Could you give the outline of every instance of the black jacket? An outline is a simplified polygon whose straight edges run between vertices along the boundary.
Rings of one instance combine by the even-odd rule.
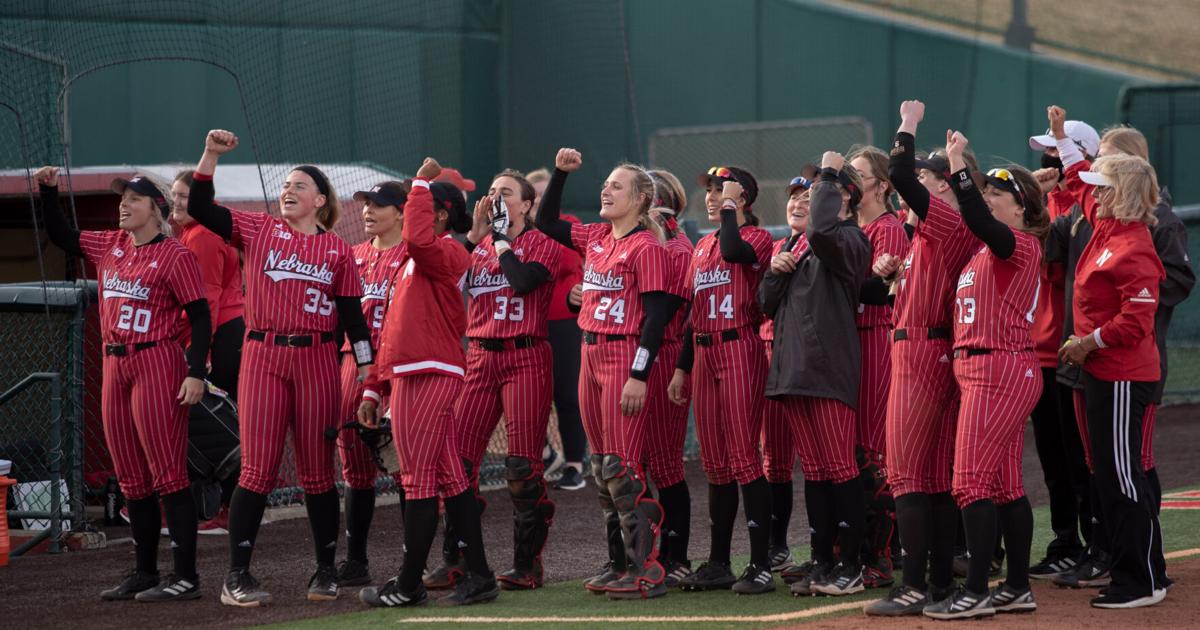
[[[759,287],[757,299],[767,316],[774,319],[775,337],[765,393],[769,397],[806,396],[836,399],[857,410],[861,362],[861,353],[855,321],[861,286],[870,266],[871,246],[867,237],[855,221],[838,219],[842,199],[833,175],[824,172],[812,189],[810,222],[807,231],[809,247],[792,274],[766,273]]]

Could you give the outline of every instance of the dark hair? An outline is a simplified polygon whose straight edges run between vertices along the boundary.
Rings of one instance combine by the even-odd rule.
[[[326,230],[332,230],[340,217],[340,205],[335,190],[324,172],[316,166],[310,165],[299,165],[291,170],[302,172],[310,176],[318,188],[318,192],[326,197],[326,203],[317,209],[316,214],[318,223]]]
[[[758,192],[758,186],[756,178],[747,170],[741,167],[729,166],[726,168],[734,175],[733,179],[743,187],[745,199],[745,210],[744,215],[747,224],[754,226],[759,225],[759,218],[752,210],[753,203],[757,200]]]
[[[1050,219],[1042,198],[1039,185],[1035,177],[1026,168],[1013,164],[1009,164],[1002,167],[1010,172],[1020,187],[1022,194],[1014,197],[1023,208],[1023,218],[1027,227],[1023,231],[1036,237],[1043,246],[1050,229]]]
[[[532,205],[536,197],[536,191],[531,183],[526,179],[525,175],[518,171],[513,169],[504,169],[493,177],[492,182],[501,177],[508,177],[517,181],[521,200],[530,202],[532,211]]]
[[[448,216],[447,227],[455,233],[464,233],[470,230],[472,222],[471,216],[467,213],[465,200],[461,191],[452,184],[437,181],[430,183],[430,191],[434,199],[434,211],[443,210],[447,212]]]
[[[180,171],[176,174],[172,183],[176,183],[180,182],[189,187],[193,185],[195,170],[193,169],[185,169]]]
[[[870,170],[870,174],[884,190],[883,202],[887,212],[896,212],[892,197],[894,190],[889,177],[889,156],[879,148],[870,145],[853,147],[845,159],[847,166],[853,159],[862,158],[868,162]]]

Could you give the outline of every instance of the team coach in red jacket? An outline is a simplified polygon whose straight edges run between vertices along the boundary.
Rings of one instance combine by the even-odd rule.
[[[1153,211],[1159,197],[1154,169],[1140,157],[1121,155],[1102,157],[1091,168],[1068,146],[1063,157],[1069,189],[1077,193],[1087,219],[1095,230],[1079,261],[1074,282],[1074,334],[1062,345],[1060,359],[1083,367],[1088,437],[1094,471],[1095,495],[1112,544],[1111,584],[1104,594],[1090,600],[1094,608],[1131,608],[1156,604],[1165,596],[1162,553],[1152,545],[1159,527],[1149,486],[1140,461],[1143,412],[1152,399],[1161,372],[1154,331],[1154,320],[1164,271],[1155,251],[1149,227],[1156,222]],[[1064,137],[1059,120],[1052,111],[1051,118],[1056,137]]]

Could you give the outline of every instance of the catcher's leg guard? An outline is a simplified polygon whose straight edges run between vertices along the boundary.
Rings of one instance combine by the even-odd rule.
[[[627,567],[619,516],[607,485],[602,477],[604,455],[592,455],[591,460],[593,473],[598,491],[598,498],[605,521],[606,535],[609,559],[604,568],[599,574],[585,581],[585,589],[600,594],[606,591],[608,585],[626,573]]]
[[[633,597],[638,598],[659,596],[665,592],[664,580],[665,572],[657,557],[656,538],[660,530],[663,514],[660,504],[650,495],[640,465],[631,465],[619,456],[611,455],[605,457],[603,475],[620,518],[627,566],[627,571],[624,577],[608,586],[608,593],[611,598]]]
[[[513,503],[514,537],[514,568],[498,576],[501,586],[508,589],[531,589],[540,587],[543,582],[541,556],[555,512],[555,504],[548,499],[544,477],[535,473],[533,462],[523,457],[508,456],[505,462],[507,484]]]
[[[892,545],[896,528],[896,508],[886,476],[886,472],[881,465],[883,459],[877,454],[863,451],[860,446],[856,453],[859,464],[865,505],[865,528],[860,559],[865,567],[864,583],[869,589],[891,585],[893,581]]]

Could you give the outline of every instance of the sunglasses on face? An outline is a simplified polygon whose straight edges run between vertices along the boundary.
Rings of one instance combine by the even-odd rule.
[[[1022,208],[1026,207],[1025,198],[1024,194],[1014,175],[1008,169],[998,168],[989,170],[987,174],[988,177],[995,178],[1010,184],[1015,190],[1019,197]]]

